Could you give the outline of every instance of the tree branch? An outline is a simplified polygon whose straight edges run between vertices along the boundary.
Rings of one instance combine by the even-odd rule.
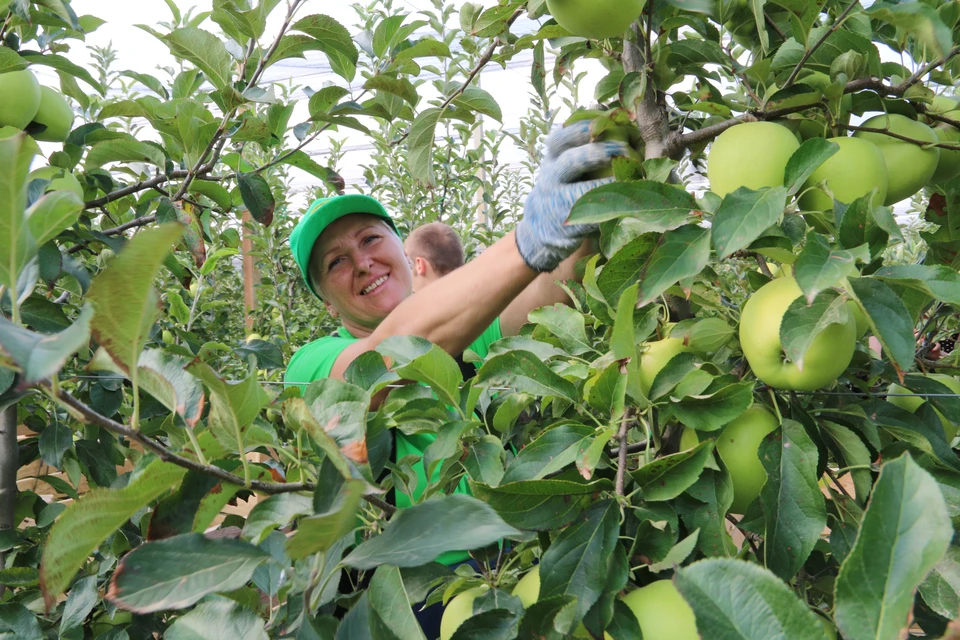
[[[620,422],[619,433],[615,436],[619,444],[618,459],[618,466],[616,476],[616,494],[619,496],[625,496],[625,478],[627,466],[627,455],[628,451],[627,440],[627,435],[632,414],[632,408],[626,408]]]
[[[123,436],[138,443],[146,450],[155,454],[162,460],[189,470],[206,474],[228,483],[244,487],[270,495],[314,490],[316,485],[308,482],[292,483],[280,483],[253,481],[247,484],[243,478],[215,466],[202,464],[194,460],[172,452],[159,442],[139,432],[99,414],[63,390],[55,395],[51,387],[43,386],[44,390],[67,406],[86,424],[92,424],[117,435]],[[390,515],[396,511],[395,507],[374,496],[364,496],[365,500]]]
[[[920,146],[942,148],[950,150],[960,150],[960,144],[954,143],[950,143],[932,142],[909,137],[886,129],[871,127],[864,127],[856,125],[848,125],[836,122],[836,126],[847,130],[881,134]]]
[[[18,448],[17,441],[17,403],[12,404],[0,410],[0,531],[10,530],[15,527],[15,513],[17,493]],[[0,550],[0,569],[4,568],[5,554]],[[0,582],[0,597],[4,595],[5,586]]]
[[[782,89],[789,87],[794,81],[806,63],[816,50],[825,43],[828,38],[840,28],[853,9],[859,6],[859,0],[852,0],[846,8],[838,17],[834,24],[818,40],[818,41],[805,52],[783,85]]]

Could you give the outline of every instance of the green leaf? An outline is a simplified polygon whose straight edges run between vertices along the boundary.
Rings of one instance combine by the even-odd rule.
[[[519,529],[541,531],[549,531],[567,526],[588,506],[594,502],[598,492],[612,490],[611,481],[603,479],[586,484],[556,479],[535,480],[503,483],[496,487],[471,482],[470,486],[475,496],[493,507],[506,523]]]
[[[311,497],[294,493],[285,493],[267,497],[256,504],[247,517],[240,537],[255,545],[260,545],[273,530],[287,526],[295,517],[312,514],[313,510]]]
[[[245,608],[233,601],[225,598],[217,598],[201,604],[186,614],[176,618],[174,622],[164,633],[165,640],[267,640],[269,637],[264,629],[265,621],[255,612]]]
[[[327,379],[317,380],[309,386],[304,394],[303,399],[325,434],[332,438],[346,457],[356,463],[366,464],[366,421],[370,403],[370,394],[364,390],[336,379]],[[316,441],[317,435],[311,432]]]
[[[952,544],[946,553],[934,567],[918,588],[925,603],[938,614],[947,619],[953,619],[957,617],[960,610],[960,547]]]
[[[333,170],[319,164],[303,151],[296,151],[283,158],[282,163],[291,165],[306,172],[315,177],[319,178],[332,188],[338,192],[342,192],[345,185],[342,177]]]
[[[248,209],[255,220],[265,226],[269,226],[273,219],[276,203],[269,186],[265,179],[260,174],[240,172],[238,176],[238,186],[244,206]]]
[[[343,97],[349,94],[349,90],[345,88],[335,85],[331,85],[322,88],[309,97],[308,109],[311,119],[314,119],[318,114],[327,115],[332,107]]]
[[[18,55],[16,51],[6,47],[0,47],[0,74],[5,73],[23,70],[28,67],[28,63]]]
[[[97,575],[80,578],[73,585],[68,596],[60,622],[58,636],[63,637],[75,629],[79,628],[93,609],[99,599],[97,587]]]
[[[153,281],[172,246],[181,237],[182,229],[178,224],[166,224],[159,227],[142,231],[132,239],[91,285],[87,297],[93,304],[95,312],[90,326],[94,337],[128,376],[137,363],[149,332],[157,316],[158,298],[153,286]]]
[[[815,338],[831,324],[844,324],[850,320],[850,313],[847,307],[847,300],[830,288],[819,293],[813,302],[808,304],[807,300],[802,296],[793,301],[784,314],[780,328],[781,343],[788,360],[795,363],[799,369],[803,371],[803,358]]]
[[[453,102],[455,106],[491,117],[498,122],[502,123],[502,112],[500,106],[489,92],[474,86],[467,86]]]
[[[351,83],[356,75],[356,66],[359,56],[357,49],[349,32],[346,28],[334,19],[326,15],[316,14],[299,19],[290,29],[300,31],[309,35],[316,39],[318,49],[326,54],[334,72]]]
[[[519,350],[505,353],[488,359],[480,369],[477,376],[478,383],[486,387],[504,386],[536,396],[557,396],[572,400],[578,395],[575,386],[555,373],[533,353]]]
[[[667,184],[645,180],[630,182],[616,182],[600,186],[590,191],[578,200],[572,209],[568,222],[581,224],[602,222],[626,217],[637,218],[643,225],[641,233],[653,232],[660,233],[683,226],[700,214],[693,196],[683,189]]]
[[[419,113],[411,125],[407,139],[409,172],[413,178],[427,187],[435,185],[436,179],[433,165],[434,161],[433,151],[434,147],[436,126],[443,112],[438,108],[428,108]]]
[[[760,460],[767,474],[767,479],[761,490],[760,497],[763,508],[765,527],[764,562],[767,567],[788,583],[805,563],[826,525],[826,510],[823,495],[819,489],[817,472],[818,458],[817,447],[800,423],[787,419],[782,422],[781,429],[766,437],[760,444],[759,453]]]
[[[610,345],[614,358],[619,360],[636,357],[636,348],[634,314],[638,291],[638,284],[634,284],[622,293],[619,300],[613,330],[610,341]]]
[[[865,245],[853,250],[832,250],[824,236],[811,231],[807,236],[806,244],[794,264],[794,272],[797,282],[808,302],[812,302],[820,291],[836,285],[844,278],[858,275],[856,261],[869,262],[869,251]]]
[[[85,304],[79,316],[71,326],[59,333],[51,335],[38,334],[15,325],[0,314],[0,351],[9,356],[21,371],[20,385],[25,387],[55,376],[71,356],[89,343],[90,323],[94,314],[92,308]]]
[[[785,170],[784,185],[788,189],[787,196],[795,195],[814,171],[828,159],[839,151],[839,145],[821,138],[810,138],[802,143],[798,149],[794,152],[788,162]]]
[[[594,434],[594,429],[581,424],[560,424],[542,432],[531,442],[524,446],[507,468],[503,478],[505,482],[540,479],[546,475],[559,471],[575,461],[580,442]]]
[[[698,539],[700,530],[697,529],[683,540],[672,547],[662,561],[648,565],[651,572],[658,573],[662,571],[675,568],[683,562],[692,553],[696,546]]]
[[[30,231],[25,213],[27,198],[27,177],[32,159],[39,149],[33,139],[23,134],[0,138],[0,283],[10,291],[16,291],[19,273],[37,251],[37,244]]]
[[[46,464],[61,469],[63,455],[74,447],[73,442],[73,431],[68,427],[58,421],[54,421],[42,431],[38,440],[38,447],[41,458]]]
[[[404,581],[398,567],[389,565],[381,565],[375,571],[368,590],[369,605],[374,619],[371,626],[375,628],[381,625],[384,630],[388,630],[383,637],[399,640],[424,640],[425,637],[411,607]]]
[[[228,52],[222,40],[211,33],[196,27],[183,27],[173,31],[162,38],[174,56],[189,61],[202,71],[208,80],[218,89],[222,90],[231,86],[234,61]]]
[[[919,45],[929,52],[931,59],[947,56],[953,45],[953,39],[951,30],[942,20],[935,8],[921,3],[904,3],[876,2],[864,11],[869,17],[893,25],[906,34],[912,35],[917,40]]]
[[[837,227],[837,240],[844,249],[854,249],[866,243],[870,250],[870,255],[875,258],[884,252],[891,236],[903,240],[902,233],[890,207],[875,206],[873,202],[874,191],[856,199],[848,205],[835,204],[835,215],[839,220]]]
[[[419,382],[431,387],[441,401],[450,406],[459,406],[460,396],[459,386],[463,383],[463,376],[457,363],[449,354],[439,347],[433,345],[427,353],[416,358],[402,366],[394,369],[401,379]]]
[[[714,440],[705,440],[692,449],[657,459],[632,472],[631,475],[643,492],[643,498],[648,501],[656,501],[671,500],[685,491],[697,481],[712,453],[714,446]]]
[[[287,541],[286,550],[290,558],[298,560],[320,552],[326,552],[337,542],[357,526],[357,515],[366,485],[362,480],[348,480],[344,484],[336,500],[329,511],[298,520],[297,532]]]
[[[639,275],[639,297],[638,306],[643,306],[653,301],[671,286],[682,280],[699,274],[708,263],[710,258],[710,246],[711,230],[692,225],[688,225],[663,234]]]
[[[80,213],[83,209],[84,203],[75,193],[67,191],[54,191],[44,195],[31,206],[27,213],[27,224],[37,247],[41,246],[57,236],[76,222]]]
[[[94,79],[92,75],[84,68],[72,62],[63,56],[51,53],[43,54],[24,52],[20,55],[32,65],[37,64],[50,67],[80,79],[95,89],[100,95],[105,96],[105,91],[102,85]]]
[[[41,629],[36,615],[21,604],[13,602],[8,602],[0,605],[0,637],[4,640],[42,640],[46,637]]]
[[[741,382],[723,386],[717,390],[682,398],[676,403],[669,405],[670,410],[682,424],[699,431],[716,431],[740,415],[753,404],[754,382]]]
[[[826,632],[818,617],[791,589],[772,573],[752,563],[729,559],[706,559],[679,570],[675,576],[676,586],[693,610],[697,620],[697,627],[701,634],[714,640],[827,640]]]
[[[90,147],[85,160],[85,167],[89,170],[101,167],[113,162],[131,163],[136,162],[146,162],[154,165],[162,169],[165,167],[166,159],[162,151],[157,147],[135,139],[131,138],[119,138],[99,141]]]
[[[393,516],[382,533],[362,543],[343,559],[343,564],[360,569],[370,569],[383,564],[391,564],[401,567],[415,567],[432,561],[445,552],[457,550],[469,550],[489,545],[503,537],[519,535],[519,531],[505,523],[489,505],[464,494],[453,494],[432,499],[402,510]]]
[[[544,307],[531,311],[528,316],[529,321],[544,327],[559,339],[564,349],[572,355],[581,355],[592,350],[591,346],[585,331],[585,319],[583,315],[571,307],[561,304],[555,304],[548,307]]]
[[[913,333],[914,323],[901,297],[880,280],[873,278],[852,278],[848,281],[854,295],[864,308],[873,333],[880,341],[885,352],[890,355],[901,371],[907,371],[913,366],[916,346],[916,340]]]
[[[940,301],[955,305],[960,304],[960,275],[957,271],[944,266],[912,265],[894,265],[883,267],[874,273],[874,277],[891,285],[901,285],[919,291]]]
[[[944,500],[935,480],[906,453],[896,459],[885,463],[875,484],[853,548],[842,564],[835,585],[835,619],[843,637],[851,640],[898,637],[910,618],[916,589],[947,552],[954,533]]]
[[[776,187],[754,191],[742,188],[726,196],[715,214],[712,231],[713,245],[718,257],[722,259],[748,246],[783,215],[788,194],[785,187]]]
[[[582,618],[590,608],[604,593],[609,568],[620,530],[620,511],[615,501],[604,500],[594,504],[573,524],[561,531],[541,558],[540,569],[540,600],[569,595],[577,597],[576,610],[577,619]]]
[[[612,304],[616,304],[620,296],[631,286],[638,283],[644,268],[657,245],[658,234],[648,233],[634,238],[613,254],[597,278],[597,284],[605,300]]]
[[[112,577],[107,598],[118,607],[141,614],[189,607],[208,594],[238,589],[248,582],[256,568],[271,558],[267,552],[245,542],[227,539],[210,540],[197,532],[140,545],[122,559]]]
[[[162,461],[154,461],[121,490],[93,489],[79,500],[71,504],[57,520],[50,531],[41,559],[41,584],[45,600],[50,604],[62,593],[75,574],[102,542],[120,527],[138,511],[179,483],[187,471],[182,468]]]
[[[209,431],[220,444],[232,452],[242,454],[246,452],[246,435],[249,428],[263,407],[269,403],[270,398],[258,382],[254,371],[238,383],[230,383],[222,378],[207,364],[194,360],[188,366],[187,371],[201,380],[210,391],[211,408],[207,422]]]
[[[862,505],[872,486],[872,476],[869,468],[873,458],[866,446],[861,439],[853,430],[841,425],[825,420],[820,420],[821,430],[828,435],[839,451],[838,461],[845,467],[861,467],[852,469],[850,473],[853,479],[856,496]]]
[[[335,465],[343,477],[352,477],[352,470],[345,456],[341,452],[338,444],[324,429],[322,425],[312,413],[302,398],[291,398],[283,402],[283,412],[284,422],[295,432],[304,432],[318,449],[325,454],[325,458]],[[366,454],[365,443],[362,449],[357,445],[351,451],[356,450]]]
[[[375,75],[370,78],[364,83],[363,88],[372,91],[382,91],[400,97],[411,105],[411,107],[415,107],[419,100],[416,88],[410,81],[405,78],[401,78],[382,75]]]

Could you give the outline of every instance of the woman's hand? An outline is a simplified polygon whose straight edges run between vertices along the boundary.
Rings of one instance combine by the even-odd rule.
[[[588,172],[610,166],[613,157],[627,155],[627,145],[621,142],[591,142],[590,121],[580,121],[555,131],[547,138],[547,152],[542,163],[540,175],[525,204],[523,218],[516,228],[517,247],[525,263],[536,272],[552,272],[562,261],[579,247],[584,237],[596,229],[596,225],[564,225],[573,206],[581,196],[595,187],[613,181],[613,178],[580,181],[579,178]]]

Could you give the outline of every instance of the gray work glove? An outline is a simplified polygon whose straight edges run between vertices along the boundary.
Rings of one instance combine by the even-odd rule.
[[[591,142],[590,121],[579,121],[551,132],[546,142],[547,151],[541,166],[540,174],[524,205],[524,216],[516,228],[516,240],[521,257],[530,268],[538,272],[552,271],[579,247],[585,237],[598,227],[594,224],[564,225],[573,206],[582,195],[596,187],[613,181],[613,177],[592,180],[578,181],[585,173],[610,166],[613,157],[627,155],[627,144],[620,142]]]

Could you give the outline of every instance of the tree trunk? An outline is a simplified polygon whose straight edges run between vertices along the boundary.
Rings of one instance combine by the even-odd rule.
[[[0,411],[0,531],[14,528],[14,520],[17,492],[16,480],[18,467],[17,423],[17,404],[14,403]],[[5,554],[0,551],[0,570],[4,567]],[[2,597],[5,586],[0,583],[0,597]]]

